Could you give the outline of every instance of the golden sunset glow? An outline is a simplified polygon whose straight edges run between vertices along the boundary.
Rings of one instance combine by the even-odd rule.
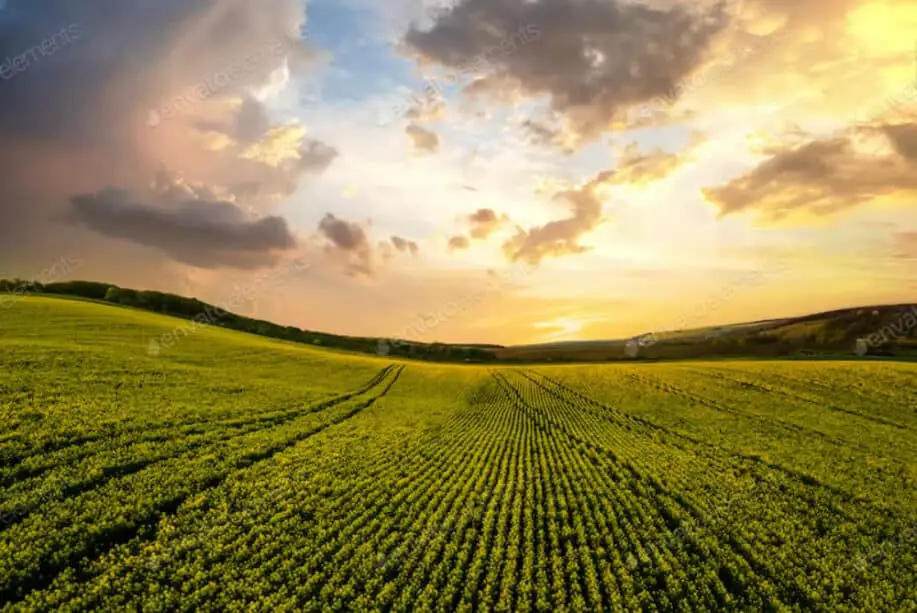
[[[460,0],[449,13],[411,2],[270,0],[267,4],[216,2],[208,9],[189,7],[173,24],[144,23],[127,12],[111,25],[111,45],[139,46],[119,63],[102,59],[89,34],[0,86],[0,161],[5,161],[0,191],[0,254],[9,273],[28,278],[64,255],[82,258],[81,277],[180,293],[215,302],[297,256],[313,263],[306,273],[259,289],[242,310],[279,323],[338,333],[380,335],[411,328],[420,340],[522,343],[622,337],[662,327],[706,325],[792,315],[838,307],[906,301],[913,292],[917,221],[917,5],[910,1],[736,1],[720,11],[711,2],[646,1],[650,14],[622,7],[615,15],[630,37],[598,36],[557,24],[607,20],[607,3],[482,2]],[[37,28],[0,45],[10,55],[35,43]],[[582,11],[577,19],[549,21],[550,11]],[[72,65],[87,66],[78,84]]]

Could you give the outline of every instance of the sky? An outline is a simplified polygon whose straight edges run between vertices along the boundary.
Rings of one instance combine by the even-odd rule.
[[[0,0],[0,275],[51,282],[77,278],[193,296],[249,316],[325,332],[434,341],[512,344],[620,338],[646,332],[782,317],[850,306],[914,302],[917,281],[917,5],[911,0],[457,0],[44,0]]]

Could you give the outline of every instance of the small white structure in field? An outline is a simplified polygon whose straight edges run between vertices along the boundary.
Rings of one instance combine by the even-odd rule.
[[[868,343],[867,339],[863,338],[859,338],[856,340],[856,344],[855,353],[859,356],[864,356],[868,351]]]
[[[625,352],[628,357],[632,358],[636,358],[639,353],[640,341],[636,338],[631,338],[625,345]]]

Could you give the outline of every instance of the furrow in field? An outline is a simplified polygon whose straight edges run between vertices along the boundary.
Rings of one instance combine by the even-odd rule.
[[[462,585],[454,584],[451,600],[465,600],[476,597],[478,581],[484,569],[482,552],[489,551],[497,537],[497,524],[500,501],[508,488],[505,476],[516,452],[517,443],[510,434],[518,417],[509,406],[497,401],[475,409],[475,425],[483,434],[483,441],[488,441],[494,453],[500,453],[496,461],[490,461],[493,470],[489,472],[485,481],[481,481],[474,476],[481,467],[469,472],[465,479],[481,484],[481,488],[474,491],[464,503],[474,509],[459,530],[469,547],[463,556],[465,562],[462,567]],[[403,591],[411,581],[409,574],[400,574],[378,594],[382,603],[392,602],[395,610],[405,610],[411,606],[410,589]],[[407,555],[413,550],[415,559],[419,547],[424,546],[423,541],[401,545]],[[414,568],[410,560],[406,568]]]
[[[764,415],[755,413],[748,408],[742,409],[728,405],[694,391],[687,390],[679,386],[652,375],[639,375],[633,374],[634,378],[643,384],[679,398],[684,398],[687,402],[692,403],[735,416],[740,419],[752,420],[772,428],[785,430],[795,435],[814,436],[836,445],[845,447],[856,446],[856,444],[836,437],[816,429],[791,422],[772,415]],[[757,392],[767,392],[767,389],[750,383],[747,389]],[[712,379],[716,375],[704,374]],[[703,371],[690,371],[700,373]]]
[[[391,492],[393,483],[383,475],[365,481],[370,490],[342,492],[335,500],[341,502],[366,500],[372,508],[359,504],[354,516],[346,516],[346,505],[339,511],[324,509],[320,514],[332,520],[332,526],[316,527],[323,540],[310,547],[307,540],[298,546],[288,542],[281,542],[275,552],[276,534],[284,535],[298,532],[302,538],[309,538],[295,524],[285,527],[284,522],[252,525],[250,531],[273,530],[275,536],[250,553],[257,559],[248,559],[245,552],[251,549],[245,543],[232,543],[221,546],[220,551],[233,552],[242,551],[242,557],[208,562],[207,569],[217,573],[214,578],[231,580],[235,573],[254,565],[266,580],[278,576],[286,577],[286,582],[273,586],[279,590],[292,582],[297,586],[296,608],[301,609],[312,599],[319,597],[318,588],[327,595],[326,584],[327,577],[342,573],[342,565],[355,560],[357,567],[349,566],[357,588],[368,570],[374,575],[378,575],[375,559],[369,560],[361,552],[378,537],[389,533],[377,520],[381,517],[386,525],[393,525],[392,512],[386,505],[393,504],[395,509],[423,504],[427,490],[438,488],[436,478],[441,477],[443,466],[462,464],[444,450],[441,439],[436,447],[443,453],[426,453],[425,461],[437,463],[430,473],[430,482],[421,485],[413,478],[410,484],[399,484],[396,489],[398,495],[394,501],[386,492]],[[398,471],[416,477],[419,469],[409,463],[393,467]],[[397,581],[402,574],[399,556],[391,566],[392,581]],[[423,532],[404,535],[417,541],[421,548],[427,541]],[[469,454],[476,447],[463,444],[457,450]],[[335,525],[342,526],[346,533],[336,533],[331,530]],[[463,427],[454,432],[457,437],[463,433],[467,434],[467,428]],[[355,523],[361,526],[362,532],[351,530]],[[398,550],[408,556],[413,548]],[[345,594],[354,587],[349,584],[344,589]],[[403,538],[396,533],[396,542]],[[445,440],[450,442],[457,439],[450,437]],[[300,554],[310,556],[305,561]],[[256,534],[250,534],[249,538],[257,538]],[[382,568],[383,575],[390,572]],[[267,586],[272,585],[273,579],[268,581]],[[368,584],[363,586],[363,591],[369,588]],[[258,598],[267,596],[259,593]]]
[[[907,441],[900,433],[886,427],[859,423],[860,439],[870,444],[854,443],[806,426],[787,426],[784,433],[772,422],[777,421],[787,424],[787,420],[756,416],[755,403],[761,404],[761,390],[767,389],[758,385],[739,391],[718,386],[711,389],[710,376],[681,379],[693,372],[679,367],[665,372],[665,378],[687,383],[690,390],[663,380],[659,376],[627,374],[637,383],[692,404],[728,414],[733,421],[723,420],[719,431],[711,431],[708,443],[713,442],[734,450],[746,458],[763,456],[770,458],[767,462],[770,467],[791,472],[811,482],[843,492],[847,499],[856,499],[883,508],[900,510],[908,507],[907,501],[899,501],[898,492],[908,487]],[[825,423],[819,415],[837,421],[834,428],[837,433],[851,431],[850,419],[842,414],[822,411],[812,408],[801,409],[799,404],[787,406],[780,407],[800,419]],[[877,482],[872,496],[864,497],[858,487],[864,481]],[[766,427],[755,427],[748,424],[751,419]],[[704,423],[705,417],[695,418],[693,424]],[[765,402],[772,407],[774,401],[764,397]],[[693,387],[699,387],[705,393],[701,394]],[[769,414],[775,409],[762,409]]]
[[[600,452],[614,464],[619,464],[634,474],[635,478],[648,486],[672,513],[669,522],[674,522],[680,513],[684,514],[679,523],[692,522],[708,525],[710,521],[703,501],[691,494],[687,484],[673,483],[671,489],[636,466],[633,462],[625,460],[617,453],[609,454],[610,449],[603,443],[600,430],[591,428],[585,412],[575,412],[573,402],[557,397],[562,402],[568,404],[571,410],[566,412],[568,419],[555,421],[555,425],[566,431],[568,435]],[[719,551],[716,557],[728,561],[731,556],[726,552],[732,551],[732,563],[738,563],[737,571],[729,571],[725,580],[736,596],[753,589],[745,581],[738,578],[751,572],[760,575],[758,582],[777,583],[777,575],[769,566],[763,553],[755,553],[741,540],[727,533],[724,540],[710,542]],[[785,584],[782,588],[781,600],[793,600],[793,595],[799,593],[795,585]],[[679,506],[682,512],[675,514]],[[670,531],[674,526],[668,525]]]
[[[376,591],[367,585],[367,592],[375,601],[388,607],[398,608],[398,603],[404,603],[403,588],[408,579],[410,569],[415,568],[431,541],[430,536],[442,536],[443,526],[449,526],[447,531],[455,529],[455,522],[462,520],[466,531],[478,521],[483,521],[482,529],[487,532],[488,509],[492,499],[498,494],[496,480],[507,459],[510,448],[509,441],[499,428],[496,432],[479,419],[474,419],[467,430],[456,433],[456,452],[463,455],[457,460],[450,458],[454,467],[462,464],[466,469],[458,483],[471,479],[480,484],[480,479],[476,476],[482,461],[495,469],[482,490],[476,490],[464,504],[458,504],[465,512],[447,519],[445,525],[426,517],[431,504],[439,499],[426,500],[436,494],[436,481],[421,483],[411,482],[409,491],[415,495],[411,498],[388,502],[383,492],[376,492],[370,498],[384,505],[381,509],[371,509],[371,514],[384,516],[391,524],[410,525],[421,519],[426,528],[417,532],[413,531],[403,536],[380,527],[364,535],[356,534],[356,540],[377,539],[386,561],[381,571],[386,580],[375,585]],[[434,479],[442,472],[433,469],[429,475]],[[497,419],[506,419],[505,414],[498,408]],[[312,581],[322,585],[322,576],[315,576]],[[484,461],[477,457],[478,450],[486,454]],[[354,540],[354,535],[348,534],[345,543]],[[465,462],[470,453],[475,455],[471,461]],[[478,408],[473,412],[478,417],[482,409]],[[431,458],[441,455],[430,453]],[[494,462],[494,454],[500,454]],[[470,517],[461,517],[470,512]],[[438,553],[434,550],[434,561]]]
[[[575,581],[569,588],[571,607],[575,610],[599,610],[605,601],[611,602],[613,597],[608,592],[603,596],[599,583],[599,571],[589,547],[595,544],[586,538],[586,525],[591,535],[595,533],[594,517],[586,505],[584,492],[580,488],[583,482],[570,472],[577,461],[559,439],[533,415],[531,406],[524,403],[521,407],[535,429],[539,451],[546,456],[546,466],[553,480],[559,486],[561,506],[567,511],[561,517],[564,550],[560,552],[566,561],[566,574]],[[503,375],[496,375],[509,395],[515,389]]]
[[[515,401],[539,434],[539,451],[545,455],[545,467],[551,476],[548,492],[548,507],[542,511],[548,520],[547,530],[549,537],[549,557],[556,565],[551,569],[556,593],[554,604],[558,607],[570,607],[576,610],[582,610],[586,603],[580,577],[580,565],[571,536],[576,522],[575,508],[578,501],[572,492],[566,476],[566,469],[555,446],[554,437],[545,426],[532,416],[530,406],[517,394],[517,390],[506,379],[502,373],[494,372],[493,376],[498,380],[505,393]]]
[[[174,429],[179,436],[186,434],[183,430],[190,427],[192,435],[197,427],[209,430],[215,427],[225,427],[232,428],[265,423],[276,425],[303,414],[303,407],[297,406],[251,417],[238,417],[216,420],[205,417],[173,422],[141,423],[118,426],[110,423],[111,428],[99,428],[93,434],[60,437],[59,432],[54,438],[37,441],[19,441],[18,445],[6,443],[0,451],[0,484],[17,479],[17,468],[31,459],[38,463],[38,467],[26,467],[23,476],[39,476],[49,462],[62,463],[72,462],[96,451],[92,443],[99,443],[103,448],[117,442],[152,442],[172,439],[169,431]],[[357,390],[332,396],[312,403],[315,411],[335,405],[367,392],[380,383],[395,366],[388,364]],[[167,431],[165,438],[161,431]],[[27,474],[33,470],[37,474]]]
[[[758,566],[766,565],[765,560],[772,556],[776,542],[782,542],[789,534],[799,543],[789,542],[780,547],[784,568],[776,570],[782,575],[794,575],[797,568],[806,568],[808,573],[818,573],[823,583],[820,589],[833,589],[831,597],[842,599],[841,594],[856,588],[849,577],[839,578],[834,569],[825,565],[822,560],[836,558],[838,545],[849,552],[846,556],[851,557],[863,549],[876,548],[868,542],[875,538],[875,534],[868,534],[863,528],[869,525],[869,518],[875,519],[875,509],[860,506],[857,520],[846,516],[837,506],[829,492],[821,493],[804,483],[782,483],[779,479],[769,486],[770,480],[764,482],[771,494],[756,495],[755,499],[764,498],[772,502],[773,509],[766,507],[758,508],[756,512],[766,511],[767,522],[752,514],[746,521],[755,526],[754,530],[724,524],[723,539],[745,555],[750,555]],[[673,481],[670,474],[665,480],[671,481],[672,492],[688,506],[697,521],[706,522],[704,514],[712,510],[703,498],[691,493],[700,491],[680,476]],[[784,600],[789,593],[791,601],[805,600],[818,591],[810,581],[795,587],[790,583],[784,583]],[[634,467],[642,464],[641,470],[650,476],[653,472],[652,464],[641,462],[643,452],[632,456],[629,461]],[[878,532],[900,531],[901,519],[883,520],[885,527]],[[730,513],[754,501],[739,499],[740,506],[733,504],[729,507]],[[825,530],[834,530],[833,540],[827,540],[821,536]],[[852,521],[861,535],[847,533]],[[822,551],[824,556],[812,554],[816,551]],[[811,555],[802,556],[802,550]],[[785,488],[792,485],[791,491]]]
[[[459,509],[458,513],[450,508],[449,502],[440,505],[441,516],[433,521],[435,526],[449,526],[445,533],[441,530],[433,532],[438,537],[429,542],[428,550],[424,553],[424,539],[406,549],[406,561],[394,582],[385,587],[389,594],[397,593],[398,597],[393,603],[393,610],[408,610],[416,604],[425,603],[432,605],[436,598],[436,589],[448,576],[450,555],[457,555],[458,551],[449,552],[448,534],[466,544],[466,550],[462,552],[463,565],[454,567],[463,575],[459,578],[454,577],[446,599],[458,601],[461,583],[467,584],[466,573],[470,564],[470,553],[481,549],[482,530],[487,536],[492,523],[492,509],[505,490],[501,486],[505,466],[512,462],[513,444],[507,434],[512,427],[503,427],[504,422],[515,418],[504,405],[490,403],[484,409],[489,415],[480,410],[475,412],[477,425],[485,434],[485,444],[490,448],[490,457],[476,458],[472,469],[458,477],[451,489],[457,490],[450,507]],[[414,586],[427,586],[419,595],[414,593]],[[499,461],[493,462],[493,454],[499,452]],[[488,466],[487,470],[481,471],[482,466]]]
[[[126,477],[139,472],[162,461],[193,457],[196,451],[203,448],[205,452],[211,446],[279,426],[298,418],[332,408],[370,390],[379,383],[392,367],[388,366],[357,390],[338,395],[328,400],[293,411],[287,411],[275,420],[250,420],[251,427],[225,433],[219,431],[197,438],[180,439],[161,445],[133,445],[119,448],[115,442],[115,457],[106,462],[99,460],[98,456],[92,456],[85,461],[18,482],[4,491],[4,500],[0,505],[0,513],[5,513],[7,521],[0,525],[0,532],[24,520],[43,505],[52,504],[65,498],[74,497],[97,488],[114,479]]]
[[[475,521],[471,518],[482,513],[485,531],[487,526],[487,514],[494,497],[500,494],[499,480],[489,484],[494,488],[473,492],[467,499],[460,498],[465,486],[476,481],[482,465],[494,462],[496,478],[507,461],[511,448],[510,442],[503,431],[492,432],[480,419],[475,419],[466,430],[457,434],[454,456],[448,459],[449,469],[444,473],[436,470],[428,472],[430,480],[422,483],[408,482],[405,489],[413,496],[387,503],[383,490],[370,495],[383,506],[372,511],[396,525],[411,526],[412,530],[401,536],[382,528],[361,536],[349,537],[347,542],[361,542],[363,538],[377,538],[386,561],[381,570],[386,582],[376,586],[377,592],[368,594],[396,610],[402,610],[413,602],[413,588],[423,584],[416,582],[416,576],[422,575],[436,564],[446,544],[447,536],[453,531],[462,531],[464,527],[459,522]],[[336,580],[347,576],[346,570],[350,565],[342,559],[345,565]],[[331,590],[328,583],[322,581],[323,589]],[[357,558],[351,558],[351,564],[358,562]],[[457,507],[466,513],[454,512]],[[478,408],[474,414],[479,415],[482,409]],[[501,411],[500,418],[507,418]]]
[[[857,507],[867,504],[870,508],[869,512],[878,512],[887,519],[895,520],[900,519],[895,511],[884,507],[877,507],[874,502],[829,484],[820,481],[810,475],[769,461],[759,456],[719,446],[695,437],[655,423],[647,419],[633,416],[633,420],[658,432],[690,442],[697,448],[703,448],[705,457],[723,469],[735,468],[737,462],[749,462],[759,467],[777,471],[808,487],[818,487],[837,495],[845,502]],[[620,412],[536,371],[529,371],[526,375],[530,376],[534,375],[543,383],[584,402],[598,409],[616,413]],[[868,511],[860,509],[861,514]]]
[[[866,368],[846,368],[842,376],[830,371],[830,380],[824,380],[817,375],[825,373],[772,368],[755,368],[750,372],[761,382],[783,385],[791,392],[804,397],[809,400],[822,401],[835,401],[840,396],[856,399],[872,410],[885,413],[891,408],[898,417],[902,412],[913,417],[917,416],[917,392],[911,391],[911,380],[912,374],[876,368],[872,365]],[[736,373],[736,369],[720,367],[716,369]],[[876,402],[877,398],[881,398],[884,402]]]
[[[750,390],[757,393],[775,395],[797,402],[805,403],[823,409],[839,412],[872,422],[900,429],[911,429],[910,426],[872,415],[868,415],[846,408],[835,405],[831,400],[825,399],[816,400],[773,385],[766,384],[760,380],[754,381],[735,375],[733,371],[722,369],[704,368],[706,369],[683,369],[687,372],[693,373],[709,379],[728,381],[740,385],[743,390]],[[771,417],[772,420],[793,429],[815,435],[840,444],[852,445],[857,443],[841,439],[817,430]],[[695,393],[693,396],[705,401],[714,402]],[[679,390],[685,394],[692,395],[684,390]],[[742,410],[742,415],[751,415]]]
[[[521,492],[528,487],[528,474],[526,468],[529,463],[530,448],[528,442],[526,422],[518,411],[514,411],[514,420],[506,434],[514,440],[513,454],[505,476],[507,482],[502,499],[499,503],[496,531],[496,535],[488,556],[490,566],[477,595],[477,608],[507,612],[513,610],[513,596],[512,589],[515,585],[516,562],[515,557],[522,545],[520,540]]]
[[[591,455],[593,462],[597,461],[608,469],[591,473],[587,483],[603,483],[603,494],[612,496],[611,504],[617,519],[621,523],[625,536],[624,540],[618,543],[619,549],[623,546],[623,553],[645,558],[649,555],[644,546],[645,535],[655,534],[662,529],[667,529],[667,522],[674,521],[661,517],[655,508],[661,504],[653,501],[655,497],[650,489],[641,484],[644,479],[625,464],[620,464],[616,460],[609,463],[602,447],[591,444],[583,438],[584,434],[575,432],[579,427],[576,413],[553,400],[550,396],[539,397],[539,388],[527,389],[523,396],[533,397],[532,403],[525,401],[535,419],[543,420],[545,430],[554,433],[560,433],[569,440],[565,446],[579,457],[590,454],[583,446],[597,452]],[[657,591],[656,585],[660,578],[643,573],[638,575],[635,583],[631,583],[624,574],[623,583],[627,586],[623,598],[630,608],[642,608],[646,606],[648,591]],[[724,599],[727,589],[716,580],[711,593],[719,591],[718,596],[721,606],[729,601]],[[662,556],[671,561],[675,560],[663,552]],[[670,599],[666,596],[661,606]]]
[[[156,571],[157,580],[183,587],[182,603],[190,607],[213,606],[212,596],[197,602],[199,582],[227,582],[246,591],[231,595],[240,598],[271,598],[296,584],[296,610],[303,610],[308,601],[310,573],[336,570],[331,557],[350,543],[356,542],[361,550],[366,543],[352,534],[335,533],[330,526],[317,523],[327,519],[348,529],[356,525],[378,524],[378,513],[366,513],[362,502],[390,501],[384,490],[378,491],[380,484],[393,485],[410,465],[405,463],[420,443],[413,440],[396,455],[390,448],[377,448],[366,461],[370,471],[348,489],[332,499],[332,506],[325,509],[321,483],[298,482],[295,487],[270,475],[280,467],[261,468],[249,478],[232,485],[229,481],[214,493],[222,495],[205,507],[186,507],[159,527],[159,537],[149,549],[112,553],[113,561],[99,563],[100,574],[92,584],[117,585],[113,577],[139,581],[150,578],[149,564],[166,556],[167,563]],[[237,509],[227,516],[218,508],[235,499],[249,500],[252,496],[265,495],[260,486],[269,483],[284,486],[270,491],[287,509],[290,496],[297,501],[298,512],[274,514],[268,523]],[[304,445],[285,452],[285,466],[301,465],[295,456],[308,451]],[[463,431],[465,427],[456,420],[435,437]],[[54,593],[84,591],[72,585],[54,585]],[[445,455],[429,456],[429,463],[448,461],[452,456],[444,449]],[[375,576],[379,570],[374,557],[366,561]],[[316,561],[311,568],[303,565],[307,556]],[[322,539],[310,546],[310,533]],[[260,579],[252,581],[251,571],[256,571]],[[195,547],[203,540],[208,544],[205,548]],[[249,492],[239,492],[238,488],[253,489]],[[310,442],[327,437],[314,437]]]
[[[466,501],[457,508],[472,511],[468,521],[458,521],[452,534],[452,543],[445,542],[440,545],[442,552],[434,553],[427,573],[417,574],[408,581],[427,586],[416,603],[419,608],[427,607],[431,609],[454,610],[458,607],[473,555],[481,549],[482,528],[488,510],[491,506],[498,483],[502,476],[503,459],[510,450],[507,437],[503,434],[495,439],[503,453],[497,463],[485,457],[478,468],[465,483],[460,499]],[[512,414],[508,412],[509,407],[492,399],[490,406],[497,409],[480,420],[490,431],[502,432],[502,419],[494,419],[497,410],[512,419]]]
[[[160,470],[143,471],[124,479],[117,479],[103,487],[54,506],[40,516],[34,515],[0,535],[0,552],[7,552],[0,560],[0,601],[17,602],[29,592],[49,586],[58,574],[86,558],[95,558],[118,545],[136,538],[147,539],[155,535],[154,525],[162,516],[172,514],[190,497],[218,486],[234,473],[247,469],[306,439],[357,414],[385,395],[397,381],[403,369],[398,367],[385,379],[379,379],[380,391],[325,420],[327,411],[311,416],[318,419],[304,427],[279,428],[271,431],[278,436],[264,440],[237,440],[222,458],[216,452],[209,457],[189,461],[181,458],[155,466]],[[119,501],[131,502],[120,507]]]

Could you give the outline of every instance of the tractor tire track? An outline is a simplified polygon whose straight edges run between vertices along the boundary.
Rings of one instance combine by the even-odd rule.
[[[133,441],[144,442],[154,442],[163,439],[162,435],[157,433],[163,430],[192,428],[198,426],[208,430],[213,426],[222,426],[233,427],[261,423],[283,423],[283,417],[302,415],[302,408],[282,409],[275,415],[262,415],[252,418],[235,417],[217,420],[204,417],[185,421],[171,422],[162,422],[154,424],[136,424],[114,431],[104,430],[88,435],[66,438],[58,440],[54,439],[45,441],[38,446],[33,446],[24,453],[0,456],[0,469],[13,468],[30,458],[43,456],[93,442],[110,442],[114,438],[127,438]],[[379,371],[363,386],[357,390],[343,395],[351,397],[367,391],[378,384],[395,366],[390,364]],[[319,405],[340,401],[341,395],[332,395],[331,397],[317,401]],[[128,436],[137,432],[155,433],[138,438]],[[0,479],[9,479],[8,473]],[[181,436],[187,432],[180,432]]]
[[[184,492],[155,504],[148,512],[132,520],[99,530],[90,535],[86,535],[84,542],[74,550],[43,557],[37,567],[10,577],[0,588],[0,601],[13,604],[22,600],[29,592],[46,589],[68,568],[81,568],[80,561],[88,558],[95,559],[112,549],[135,539],[150,540],[156,537],[158,522],[165,516],[174,515],[185,501],[220,485],[233,475],[250,468],[301,442],[349,419],[371,406],[386,395],[398,380],[405,367],[398,366],[386,371],[393,374],[379,393],[357,404],[341,415],[281,442],[256,452],[239,456],[225,470],[204,480],[190,492]],[[336,405],[361,394],[356,392],[344,395]],[[382,383],[384,379],[380,378],[368,391]]]

